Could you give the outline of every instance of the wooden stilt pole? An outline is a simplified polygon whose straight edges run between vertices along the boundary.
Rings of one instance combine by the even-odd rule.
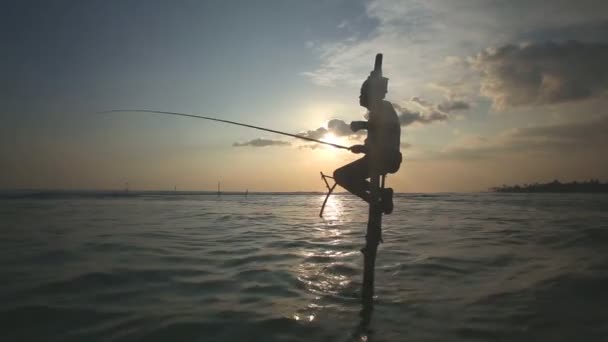
[[[371,199],[369,207],[369,213],[366,237],[366,242],[365,246],[362,250],[364,257],[364,265],[362,289],[362,316],[364,325],[368,325],[373,309],[374,284],[375,268],[375,263],[378,246],[381,240],[382,208],[381,201],[380,175],[375,174],[370,178],[371,192]]]
[[[369,212],[365,246],[362,250],[364,257],[364,265],[362,289],[362,302],[361,321],[362,327],[367,327],[371,319],[371,315],[373,308],[375,263],[378,246],[382,239],[382,218],[383,210],[381,200],[381,193],[384,186],[384,179],[379,172],[378,166],[380,165],[377,155],[370,155],[370,161],[372,172],[370,179],[370,195]],[[382,54],[377,54],[375,59],[374,68],[367,80],[369,89],[367,95],[375,97],[379,95],[383,97],[387,90],[388,79],[382,76],[382,62],[383,58]]]
[[[383,166],[381,152],[373,151],[368,151],[370,170],[370,192],[368,220],[365,245],[361,250],[364,257],[364,264],[361,297],[362,301],[361,320],[356,332],[356,336],[363,334],[367,339],[369,335],[372,331],[369,328],[373,311],[374,297],[375,263],[379,243],[382,242],[382,216],[384,212],[382,200],[386,177],[386,172]],[[368,106],[378,99],[383,99],[387,92],[388,82],[388,78],[383,77],[382,68],[383,54],[377,54],[375,59],[374,68],[370,75],[363,84],[361,90],[361,99],[367,99],[367,104],[361,103],[370,109],[370,121],[374,110]],[[368,140],[372,137],[368,134]],[[370,123],[369,131],[372,127]]]

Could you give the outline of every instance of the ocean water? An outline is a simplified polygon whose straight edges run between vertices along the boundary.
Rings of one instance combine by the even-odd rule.
[[[577,194],[396,194],[394,214],[384,217],[384,239],[377,256],[375,307],[369,329],[359,328],[362,255],[367,214],[366,206],[350,194],[331,197],[323,220],[317,215],[324,196],[317,194],[273,194],[227,195],[220,197],[208,194],[134,193],[127,196],[91,192],[87,193],[5,194],[0,197],[0,341],[608,341],[608,196]]]

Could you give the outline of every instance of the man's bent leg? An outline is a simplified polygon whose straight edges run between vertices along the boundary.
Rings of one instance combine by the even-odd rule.
[[[335,182],[353,194],[361,198],[365,201],[369,203],[370,199],[369,188],[369,184],[366,180],[369,176],[369,160],[366,155],[365,157],[343,166],[335,170],[333,175]]]

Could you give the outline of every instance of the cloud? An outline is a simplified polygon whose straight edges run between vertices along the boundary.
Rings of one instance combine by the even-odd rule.
[[[322,139],[326,134],[330,133],[336,137],[354,137],[358,136],[363,133],[360,131],[356,133],[350,129],[350,124],[342,120],[337,119],[333,119],[327,122],[327,127],[320,127],[316,129],[307,131],[299,134],[298,135],[309,138],[316,139]]]
[[[466,110],[470,109],[470,105],[469,103],[462,100],[444,100],[444,101],[440,103],[437,105],[437,109],[443,112],[447,112],[456,111]]]
[[[535,105],[553,104],[585,99],[601,95],[608,91],[608,44],[598,43],[585,43],[574,41],[563,43],[555,43],[551,42],[522,45],[506,45],[496,49],[489,49],[480,53],[470,60],[472,67],[481,74],[481,94],[492,99],[494,108],[501,110],[513,107]]]
[[[415,123],[428,124],[445,121],[449,118],[448,113],[451,111],[462,110],[470,107],[468,103],[462,100],[445,100],[439,104],[435,104],[420,97],[413,97],[403,105],[392,103],[397,114],[401,126],[408,126]],[[353,132],[350,127],[350,124],[338,119],[333,119],[328,121],[326,127],[322,126],[315,129],[304,132],[298,133],[300,136],[313,139],[323,140],[327,134],[331,134],[335,137],[344,137],[357,140],[368,133],[364,130]],[[416,110],[410,107],[418,107]],[[368,118],[366,113],[366,120]]]
[[[304,144],[306,145],[301,145],[297,147],[300,149],[308,149],[315,150],[319,148],[326,148],[327,146],[319,144]]]
[[[309,138],[314,139],[318,139],[316,140],[323,138],[328,132],[328,130],[324,127],[319,127],[319,128],[296,134],[298,135]]]
[[[238,147],[248,146],[255,147],[279,146],[289,146],[292,144],[291,143],[283,141],[277,140],[273,140],[261,138],[257,138],[243,143],[236,142],[231,146]]]
[[[353,25],[353,31],[337,40],[321,38],[310,49],[319,57],[319,64],[303,74],[315,84],[356,88],[369,73],[374,55],[379,52],[384,53],[384,73],[390,78],[389,97],[398,98],[427,91],[424,95],[431,99],[438,91],[449,96],[464,97],[476,101],[479,94],[479,73],[470,69],[466,58],[484,49],[490,44],[506,47],[509,43],[522,41],[535,42],[569,39],[584,41],[605,42],[608,25],[608,2],[589,0],[551,0],[551,15],[547,15],[547,2],[538,0],[501,2],[476,0],[466,1],[370,0],[365,3],[365,25]],[[593,81],[587,86],[583,79],[582,85],[570,82],[573,78],[563,73],[547,74],[544,85],[550,88],[539,93],[538,86],[543,81],[527,80],[508,82],[504,88],[492,89],[494,80],[505,81],[509,75],[509,71],[497,70],[487,52],[475,58],[481,70],[488,73],[484,78],[484,95],[493,99],[496,109],[501,106],[553,102],[557,99],[584,97],[586,93],[596,94],[596,90],[602,90],[601,81]],[[561,71],[571,57],[570,71],[589,58],[584,57],[588,48],[573,52],[568,48],[559,49],[563,54],[545,54],[544,67],[550,67],[554,57]],[[444,104],[442,112],[466,109],[464,105],[454,107]],[[527,72],[515,70],[517,76],[524,77]],[[594,66],[604,57],[598,57],[592,60]],[[521,83],[527,86],[519,90],[514,87]],[[522,67],[534,63],[522,61]],[[593,45],[580,43],[585,48]],[[584,71],[594,67],[583,66]],[[537,82],[536,88],[528,84]],[[526,94],[532,89],[532,95]]]
[[[467,101],[460,99],[456,99],[452,96],[444,100],[438,104],[434,104],[431,102],[416,96],[410,99],[410,103],[411,102],[419,106],[425,110],[430,116],[441,117],[446,116],[444,115],[453,111],[461,111],[470,109],[471,105]]]
[[[565,124],[525,127],[514,130],[510,134],[513,139],[524,139],[528,140],[533,139],[551,142],[558,142],[566,144],[571,144],[591,146],[597,146],[603,148],[608,144],[608,116],[591,121],[585,122],[577,122]]]
[[[353,134],[353,132],[350,127],[350,125],[345,122],[341,120],[335,119],[333,119],[328,122],[327,127],[328,125],[328,131],[332,133],[333,135],[338,137],[343,136],[348,136]]]
[[[395,109],[399,112],[398,116],[400,122],[402,126],[408,126],[416,122],[427,124],[437,121],[443,121],[447,120],[448,116],[446,114],[435,111],[427,115],[426,115],[419,111],[413,111],[407,108],[394,104]]]
[[[433,104],[419,97],[415,96],[411,98],[410,101],[419,105],[425,108],[428,108],[433,107]]]
[[[414,123],[418,122],[424,124],[429,124],[433,122],[440,121],[445,121],[449,118],[447,114],[434,109],[434,106],[430,103],[426,102],[414,97],[411,102],[420,104],[421,103],[425,103],[429,106],[424,106],[422,111],[411,110],[405,106],[394,104],[393,105],[398,114],[399,119],[401,126],[408,126]]]
[[[485,136],[477,135],[467,136],[449,145],[439,152],[430,153],[433,158],[450,159],[483,159],[492,158],[505,153],[518,153],[523,154],[537,152],[544,153],[555,152],[561,155],[570,151],[577,153],[584,152],[601,155],[608,144],[608,116],[594,120],[583,122],[572,122],[559,124],[534,126],[507,130],[493,136]]]

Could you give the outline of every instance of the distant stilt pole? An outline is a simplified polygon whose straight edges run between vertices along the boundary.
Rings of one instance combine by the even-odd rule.
[[[217,196],[219,197],[221,196],[220,187],[220,183],[218,180],[217,192]]]

